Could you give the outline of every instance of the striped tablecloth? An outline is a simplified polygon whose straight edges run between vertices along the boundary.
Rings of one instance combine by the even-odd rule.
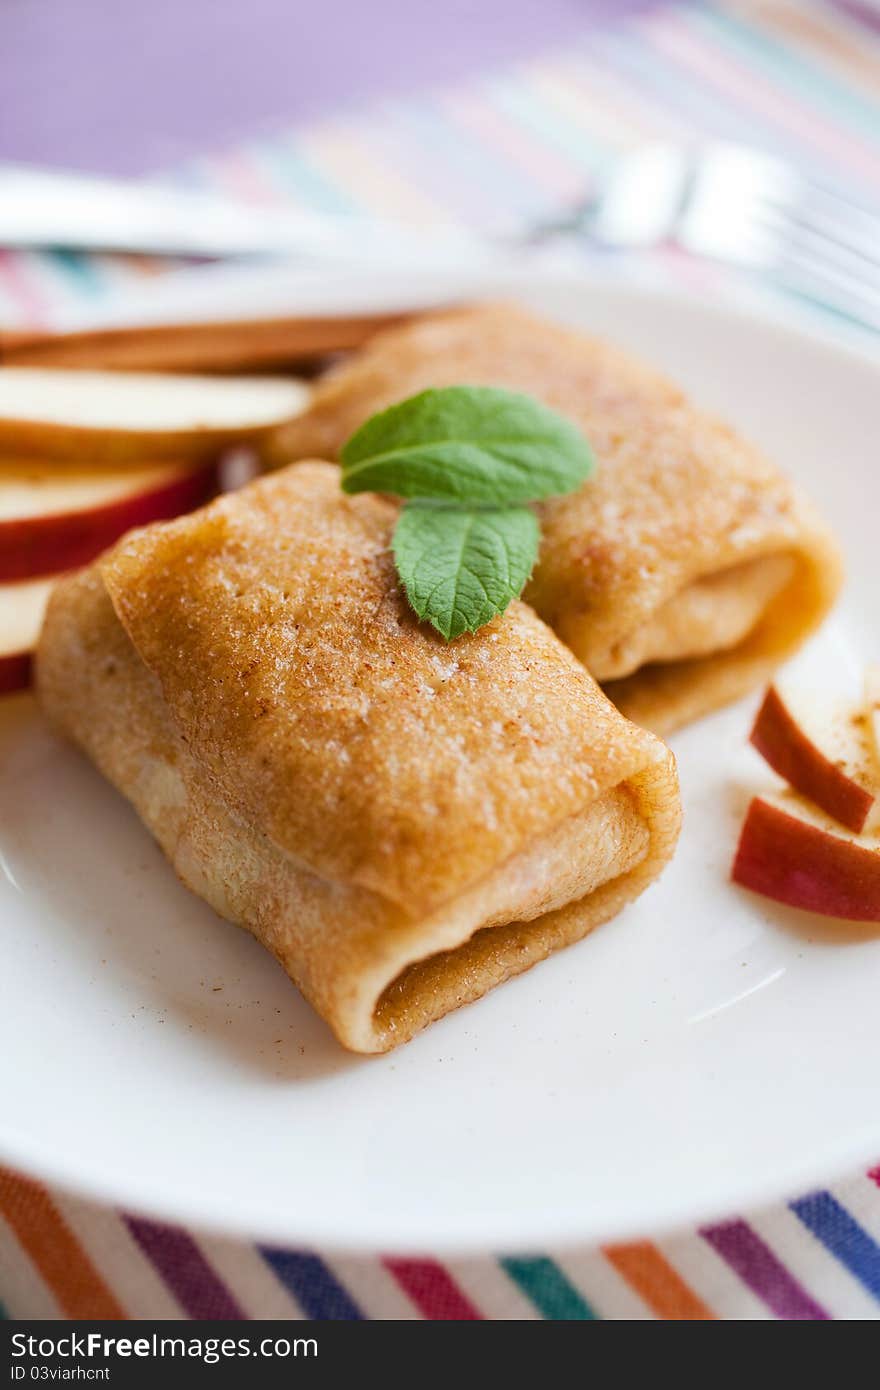
[[[497,222],[538,217],[579,196],[621,150],[646,138],[690,139],[698,135],[749,142],[812,166],[880,197],[880,10],[863,0],[723,0],[712,5],[662,4],[621,24],[588,30],[583,39],[457,89],[437,91],[243,144],[174,176],[260,198],[281,197],[304,207]],[[246,1244],[187,1231],[95,1206],[0,1170],[0,1305],[10,1318],[490,1318],[851,1319],[880,1317],[880,1165],[821,1190],[795,1195],[786,1203],[664,1238],[599,1249],[444,1261],[379,1256],[357,1259]],[[0,323],[60,323],[163,270],[148,259],[0,254]],[[663,271],[730,294],[731,281],[661,250]]]

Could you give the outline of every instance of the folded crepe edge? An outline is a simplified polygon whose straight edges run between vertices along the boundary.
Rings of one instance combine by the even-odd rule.
[[[842,557],[834,535],[808,499],[796,490],[793,518],[797,527],[796,539],[786,546],[766,546],[762,554],[791,554],[797,565],[789,582],[774,596],[749,634],[733,647],[693,659],[645,665],[623,679],[602,682],[603,690],[626,718],[662,737],[712,712],[738,700],[768,680],[779,665],[796,653],[820,626],[839,596],[845,577]]]
[[[132,803],[172,863],[182,881],[222,915],[242,925],[271,951],[346,1048],[363,1053],[383,1052],[408,1040],[426,1025],[583,936],[639,895],[660,872],[673,853],[681,823],[675,760],[659,741],[622,782],[647,828],[646,852],[625,872],[606,881],[585,896],[531,920],[455,933],[454,917],[408,918],[399,907],[365,888],[322,881],[224,803],[211,779],[180,741],[169,722],[158,681],[141,661],[117,616],[98,570],[94,567],[59,583],[50,601],[36,663],[38,697],[51,722],[90,756],[103,773]],[[387,1003],[389,992],[409,968],[428,957],[439,967],[401,1006]]]

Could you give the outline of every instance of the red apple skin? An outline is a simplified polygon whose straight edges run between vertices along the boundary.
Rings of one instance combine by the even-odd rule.
[[[30,685],[32,672],[32,655],[29,651],[9,654],[0,655],[0,695],[10,694],[16,691],[25,689]]]
[[[218,470],[214,463],[192,470],[145,493],[117,499],[100,508],[23,518],[0,524],[0,582],[17,581],[78,568],[88,563],[131,528],[182,514],[209,500],[218,491]]]
[[[732,871],[733,882],[785,904],[835,918],[880,923],[880,840],[877,849],[860,845],[790,815],[760,798],[753,798],[746,815]]]
[[[874,803],[874,797],[821,752],[798,725],[775,687],[770,685],[755,721],[749,740],[770,766],[797,791],[806,797],[845,827],[857,833],[862,830]]]

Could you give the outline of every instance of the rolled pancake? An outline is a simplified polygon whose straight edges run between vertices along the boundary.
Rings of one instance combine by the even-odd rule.
[[[435,314],[381,334],[317,385],[311,409],[281,430],[273,446],[276,459],[286,461],[315,454],[334,458],[353,431],[374,412],[429,386],[483,383],[531,393],[578,424],[591,442],[599,463],[598,473],[575,494],[543,503],[541,555],[524,597],[590,669],[625,715],[662,733],[740,696],[761,681],[815,629],[841,587],[841,564],[834,540],[807,500],[781,473],[727,426],[696,410],[672,383],[612,347],[509,306],[490,305]]]
[[[584,935],[641,893],[670,858],[681,816],[673,759],[658,740],[625,720],[551,631],[521,602],[478,632],[449,644],[415,619],[400,592],[388,547],[396,508],[376,496],[343,497],[336,467],[314,462],[277,473],[180,520],[133,532],[93,567],[59,584],[50,603],[37,660],[37,690],[44,710],[131,801],[187,885],[269,948],[344,1045],[358,1052],[386,1051],[447,1012]]]

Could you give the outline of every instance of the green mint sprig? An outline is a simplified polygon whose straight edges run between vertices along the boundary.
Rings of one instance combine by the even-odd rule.
[[[522,591],[537,558],[540,536],[537,518],[527,503],[571,492],[592,475],[595,465],[590,447],[575,425],[529,396],[495,388],[460,386],[425,391],[372,416],[347,442],[341,452],[343,490],[386,492],[406,499],[391,542],[397,570],[412,609],[448,641],[484,625],[507,608]]]

